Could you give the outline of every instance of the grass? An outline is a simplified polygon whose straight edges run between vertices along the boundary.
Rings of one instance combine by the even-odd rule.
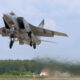
[[[33,76],[23,76],[11,75],[0,75],[0,78],[33,78]],[[44,78],[46,77],[36,76],[36,78]]]

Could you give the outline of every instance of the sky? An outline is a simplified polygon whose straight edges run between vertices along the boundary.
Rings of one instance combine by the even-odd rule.
[[[56,31],[67,33],[69,37],[68,38],[64,37],[61,37],[55,36],[51,38],[40,38],[42,39],[56,42],[56,44],[46,43],[47,42],[42,42],[41,45],[37,46],[37,49],[35,50],[29,46],[27,45],[19,45],[19,43],[17,42],[15,42],[12,49],[9,49],[9,43],[10,41],[8,37],[4,37],[0,36],[0,58],[1,60],[8,59],[19,59],[23,60],[26,59],[30,59],[30,60],[34,58],[47,58],[54,59],[62,61],[80,62],[80,0],[0,0],[0,27],[3,27],[4,25],[2,18],[2,16],[4,13],[8,13],[12,11],[16,13],[17,16],[21,16],[25,18],[28,22],[34,25],[38,26],[41,20],[44,19],[45,21],[45,28]]]

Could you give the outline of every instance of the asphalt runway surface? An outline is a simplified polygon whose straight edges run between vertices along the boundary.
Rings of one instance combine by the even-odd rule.
[[[76,80],[80,80],[80,78],[48,78],[42,79],[38,78],[38,79],[37,78],[33,79],[29,78],[15,78],[13,79],[0,79],[1,80]]]

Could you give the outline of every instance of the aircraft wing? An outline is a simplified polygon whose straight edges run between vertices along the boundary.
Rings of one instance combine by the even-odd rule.
[[[31,29],[34,34],[34,35],[39,36],[49,37],[53,37],[54,35],[59,36],[69,37],[68,36],[68,35],[64,33],[54,31],[42,28],[36,27],[32,25],[30,25]]]

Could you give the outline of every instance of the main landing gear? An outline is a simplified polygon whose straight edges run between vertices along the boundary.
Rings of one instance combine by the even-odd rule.
[[[36,48],[36,44],[32,39],[32,32],[30,32],[32,31],[28,32],[28,35],[31,41],[30,40],[30,45],[32,48],[32,45],[35,50]]]
[[[30,41],[30,45],[32,48],[33,43],[34,42]]]
[[[36,49],[36,43],[33,43],[33,48]]]
[[[35,50],[36,48],[36,43],[34,41],[34,44],[31,40],[30,42],[30,46],[32,47],[32,45]]]

